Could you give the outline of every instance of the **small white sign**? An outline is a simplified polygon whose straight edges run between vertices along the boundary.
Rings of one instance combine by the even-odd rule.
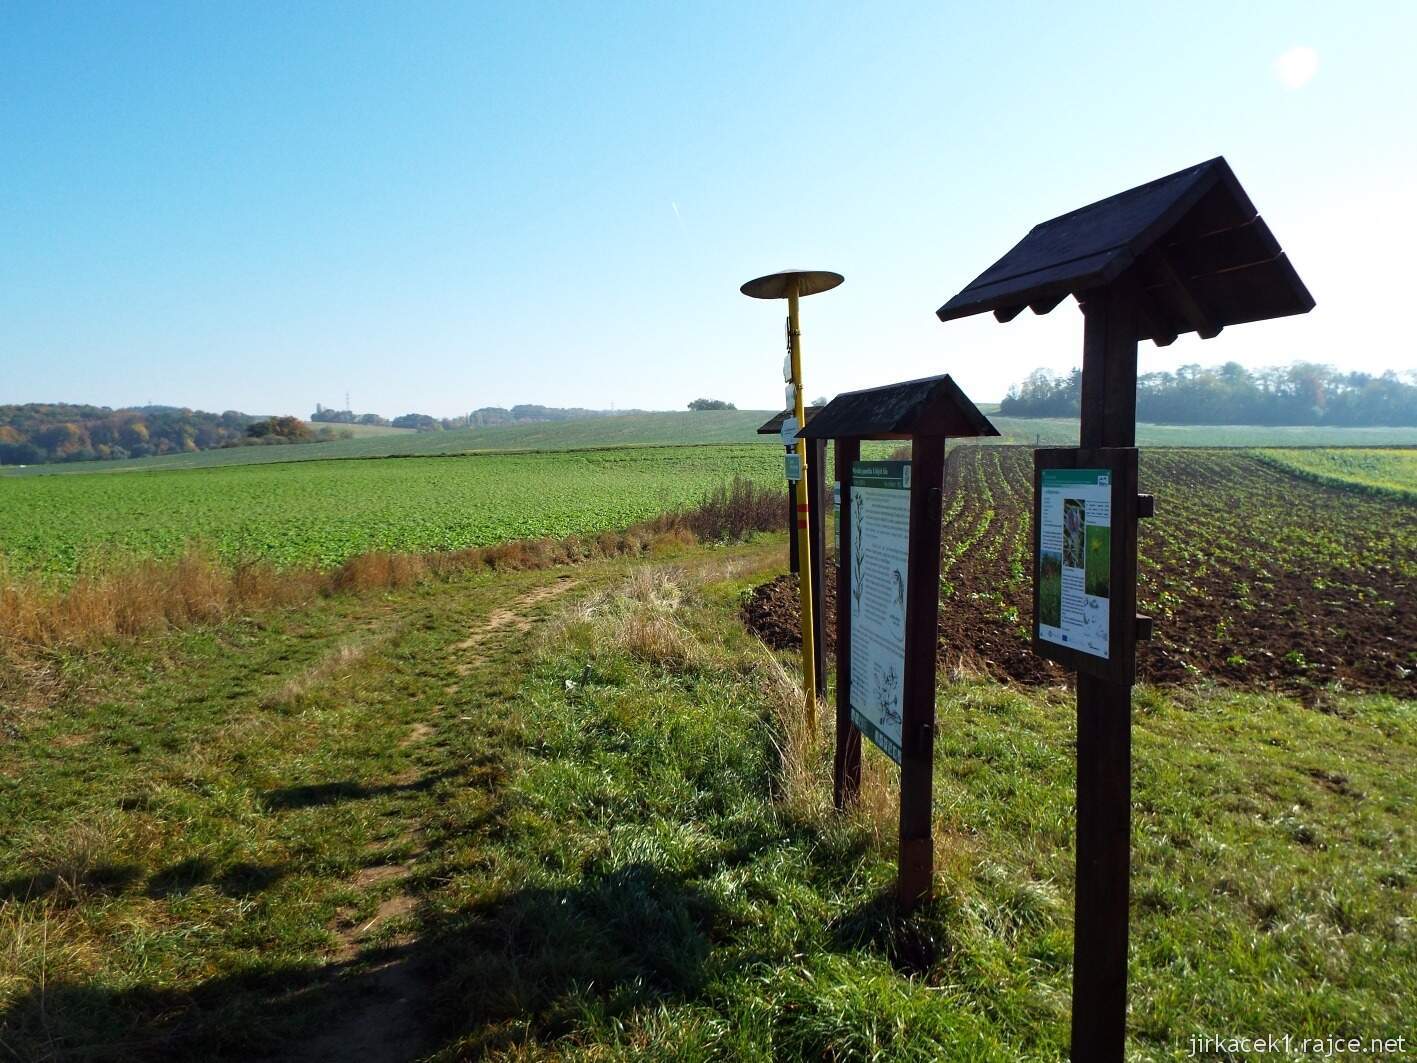
[[[794,453],[785,455],[785,468],[787,481],[796,482],[802,480],[802,464],[800,455]]]
[[[783,369],[783,378],[784,382],[792,382],[791,356],[790,353],[784,356]]]
[[[796,441],[795,436],[800,427],[795,416],[788,416],[784,421],[780,430],[780,435],[782,443],[786,446],[790,446],[795,445]]]
[[[789,410],[795,410],[797,398],[797,384],[789,382],[785,388],[785,408]]]

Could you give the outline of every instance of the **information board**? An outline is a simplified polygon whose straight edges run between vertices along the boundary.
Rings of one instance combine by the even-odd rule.
[[[785,455],[785,474],[788,481],[794,482],[802,480],[802,463],[800,454],[793,453]]]
[[[1037,631],[1038,639],[1105,659],[1109,657],[1112,560],[1111,542],[1113,473],[1107,468],[1051,468],[1042,470],[1037,568],[1038,604]]]
[[[857,462],[852,463],[850,558],[850,701],[852,721],[860,731],[898,764],[901,760],[902,701],[904,689],[906,592],[909,549],[911,462],[905,461]]]

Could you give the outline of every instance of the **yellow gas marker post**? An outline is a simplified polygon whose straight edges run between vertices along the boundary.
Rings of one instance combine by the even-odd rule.
[[[844,281],[842,275],[827,271],[785,271],[752,280],[742,285],[739,291],[750,297],[762,299],[788,299],[787,327],[792,391],[791,407],[799,428],[805,425],[804,397],[802,379],[799,315],[799,298],[833,289]],[[816,726],[816,688],[812,580],[812,565],[822,560],[812,558],[809,533],[808,450],[806,443],[799,439],[795,444],[800,474],[796,487],[799,570],[799,591],[801,606],[803,681],[808,721],[812,728]]]

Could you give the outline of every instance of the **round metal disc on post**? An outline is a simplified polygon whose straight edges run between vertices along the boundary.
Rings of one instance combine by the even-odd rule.
[[[746,296],[761,299],[784,299],[789,297],[795,282],[798,296],[803,297],[830,290],[843,283],[844,276],[831,271],[818,271],[787,270],[754,279],[743,284],[739,290]]]
[[[817,697],[825,694],[825,669],[822,655],[820,587],[824,543],[822,532],[821,444],[817,444],[819,457],[809,462],[806,442],[797,438],[791,445],[796,462],[789,461],[788,479],[795,479],[794,529],[790,527],[796,549],[802,617],[803,682],[808,726],[815,729]],[[743,294],[756,299],[786,299],[788,306],[786,337],[789,350],[783,374],[787,379],[785,420],[799,426],[807,423],[804,403],[798,304],[801,297],[827,291],[843,283],[843,276],[832,271],[784,271],[750,280],[739,288]]]

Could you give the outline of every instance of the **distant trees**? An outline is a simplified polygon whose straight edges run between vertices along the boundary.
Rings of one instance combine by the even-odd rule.
[[[391,423],[393,427],[415,429],[419,431],[431,431],[442,430],[443,426],[439,420],[428,415],[413,413],[409,413],[394,418]]]
[[[702,398],[698,398],[688,403],[688,410],[693,411],[718,410],[735,410],[736,406],[732,403],[721,400]]]
[[[159,406],[119,409],[73,404],[0,405],[0,465],[128,459],[225,447],[310,442],[341,437],[333,425],[325,425],[317,432],[299,418],[288,416],[260,418],[229,409],[220,414],[175,407]]]
[[[305,442],[314,438],[314,434],[306,423],[293,416],[278,416],[251,423],[246,430],[247,436],[254,439],[278,440],[286,442]]]
[[[371,425],[378,426],[388,426],[390,422],[378,414],[372,413],[356,414],[349,410],[334,410],[317,404],[316,410],[310,417],[310,421],[318,423]]]
[[[1417,426],[1417,373],[1408,371],[1406,381],[1392,370],[1377,376],[1360,372],[1343,373],[1324,365],[1301,363],[1251,371],[1233,361],[1217,367],[1183,366],[1175,371],[1144,374],[1137,379],[1137,418],[1152,423],[1365,426]],[[1011,388],[1000,406],[1001,415],[1027,417],[1075,417],[1079,411],[1081,370],[1056,375],[1040,368]]]
[[[30,464],[130,458],[242,444],[247,426],[257,419],[233,410],[219,414],[165,406],[151,406],[123,409],[76,404],[36,403],[0,406],[0,464]]]

